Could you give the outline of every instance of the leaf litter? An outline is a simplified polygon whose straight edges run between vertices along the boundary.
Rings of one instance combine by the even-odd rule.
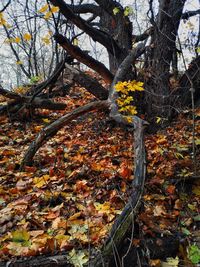
[[[91,257],[88,247],[99,249],[102,245],[115,219],[128,201],[133,176],[134,160],[132,131],[123,128],[108,120],[105,112],[88,114],[73,121],[62,129],[42,147],[36,155],[34,165],[26,168],[24,172],[18,171],[21,161],[25,152],[38,133],[45,125],[73,109],[86,103],[92,99],[91,95],[83,90],[83,88],[76,87],[70,96],[58,100],[67,102],[67,110],[56,113],[51,113],[44,110],[39,111],[45,118],[25,123],[11,122],[5,117],[1,117],[0,142],[0,256],[2,261],[12,258],[49,254],[54,255],[68,251],[69,259],[75,266],[82,266]],[[190,192],[181,192],[178,185],[180,180],[193,176],[192,147],[192,122],[188,114],[184,115],[168,128],[155,134],[147,134],[145,139],[147,154],[147,178],[143,200],[143,206],[137,219],[144,234],[163,233],[167,232],[172,234],[182,227],[183,233],[190,232],[198,222],[200,185],[198,179],[194,184]],[[200,124],[196,123],[196,142],[197,162],[199,168],[199,156]]]

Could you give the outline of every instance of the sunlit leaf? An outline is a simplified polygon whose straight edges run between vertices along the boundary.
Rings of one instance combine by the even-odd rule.
[[[113,10],[113,14],[115,15],[120,12],[120,9],[117,7],[116,6]]]
[[[188,252],[188,257],[191,261],[193,264],[197,264],[200,263],[200,248],[196,245],[191,245],[190,247],[189,245]]]
[[[128,6],[126,6],[124,10],[124,16],[129,16],[133,14],[133,10],[132,7]]]

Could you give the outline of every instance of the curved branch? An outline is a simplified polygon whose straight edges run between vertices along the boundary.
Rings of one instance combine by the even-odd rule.
[[[74,58],[83,63],[94,70],[98,73],[104,78],[106,82],[111,83],[113,79],[113,75],[112,74],[105,66],[105,65],[98,61],[92,58],[92,57],[85,53],[77,46],[72,45],[68,39],[62,35],[61,34],[57,34],[53,36],[57,42]]]
[[[145,44],[141,43],[134,49],[133,49],[123,61],[120,65],[117,71],[113,80],[112,85],[110,89],[109,95],[109,99],[112,103],[114,99],[115,99],[117,95],[116,96],[116,92],[114,89],[114,85],[118,82],[123,80],[125,76],[131,65],[132,64],[134,64],[134,61],[145,52]]]
[[[62,14],[79,28],[89,35],[93,40],[98,42],[102,44],[110,53],[116,56],[122,53],[122,51],[115,41],[110,35],[105,32],[98,30],[92,27],[84,20],[75,14],[69,5],[68,5],[62,0],[50,0],[52,4],[59,7]]]
[[[116,1],[110,0],[95,0],[96,3],[108,13],[112,16],[115,16],[113,12],[113,9],[117,7],[118,8],[122,10],[123,10],[123,8],[121,4]]]
[[[149,36],[153,34],[154,28],[155,27],[150,27],[150,28],[144,31],[145,32],[140,35],[133,35],[132,38],[133,43],[135,43],[146,40]]]
[[[109,105],[107,101],[96,101],[98,102],[94,102],[84,105],[86,106],[80,107],[58,119],[43,129],[38,135],[36,139],[32,142],[27,151],[21,164],[21,169],[23,169],[25,165],[30,165],[32,162],[34,156],[37,151],[42,145],[44,142],[48,140],[58,132],[61,128],[74,119],[82,115],[91,111],[96,110],[104,109],[109,107]]]
[[[186,11],[186,12],[182,14],[181,18],[184,19],[188,20],[190,17],[200,14],[200,9],[196,10],[190,11]]]
[[[79,5],[71,5],[70,7],[73,11],[74,13],[78,14],[82,14],[91,13],[97,15],[95,16],[99,16],[100,14],[100,10],[99,6],[92,4],[81,4]]]

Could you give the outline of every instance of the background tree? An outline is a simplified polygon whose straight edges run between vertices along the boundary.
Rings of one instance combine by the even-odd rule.
[[[145,46],[144,52],[138,55],[137,64],[130,63],[129,70],[122,80],[138,79],[145,82],[145,95],[144,100],[140,102],[141,110],[151,119],[158,116],[166,118],[171,117],[173,109],[190,102],[189,87],[198,87],[197,75],[187,76],[190,86],[184,84],[181,78],[181,88],[179,83],[180,73],[180,66],[184,64],[178,54],[183,52],[184,47],[180,40],[179,29],[182,19],[192,24],[189,19],[199,14],[199,9],[183,12],[185,6],[189,6],[190,2],[178,0],[174,1],[149,1],[147,7],[146,19],[146,30],[143,26],[137,27],[141,21],[139,11],[139,4],[133,3],[124,7],[117,1],[105,1],[73,2],[61,0],[57,1],[49,1],[41,3],[37,1],[23,3],[19,0],[15,2],[19,7],[16,13],[11,4],[6,11],[12,26],[10,26],[4,18],[1,23],[7,36],[9,44],[15,56],[18,65],[16,71],[18,79],[22,73],[31,80],[40,76],[44,80],[51,74],[53,69],[63,58],[59,45],[70,55],[71,61],[75,59],[97,72],[106,81],[108,85],[112,83],[114,75],[122,62],[130,52],[132,48],[143,42]],[[84,47],[80,45],[83,39],[78,35],[89,37],[94,43],[98,43],[108,51],[109,67],[86,52]],[[69,72],[73,74],[70,79],[79,83],[96,96],[105,99],[107,95],[106,90],[90,77],[78,78],[84,74],[75,75],[75,70],[70,69]],[[195,33],[196,37],[192,55],[198,56],[199,33]],[[30,89],[31,94],[36,91],[36,95],[41,94],[44,89]],[[195,100],[199,95],[198,88],[195,92]],[[199,30],[196,26],[191,33]],[[96,90],[92,89],[91,85],[95,84]],[[51,36],[53,31],[56,43]],[[143,33],[137,35],[142,29]],[[131,15],[135,19],[131,21]],[[103,62],[106,60],[104,55]]]

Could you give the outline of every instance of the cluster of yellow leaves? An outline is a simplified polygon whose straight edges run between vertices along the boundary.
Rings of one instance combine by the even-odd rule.
[[[47,21],[50,17],[51,19],[52,14],[57,12],[59,11],[59,7],[55,6],[51,6],[47,4],[43,6],[39,9],[39,11],[37,12],[45,14],[44,15],[44,17]]]
[[[18,36],[14,37],[12,37],[5,40],[5,43],[14,43],[19,44],[21,42],[21,38]],[[27,42],[31,40],[32,37],[30,33],[25,33],[23,36],[23,40]]]
[[[143,82],[138,82],[135,80],[130,81],[118,82],[115,86],[116,91],[121,94],[117,100],[117,104],[119,108],[119,112],[129,116],[125,116],[127,120],[130,124],[132,121],[132,117],[131,119],[130,115],[133,115],[137,114],[136,106],[133,105],[133,96],[130,95],[131,92],[139,91],[143,91],[144,90],[143,86]]]

